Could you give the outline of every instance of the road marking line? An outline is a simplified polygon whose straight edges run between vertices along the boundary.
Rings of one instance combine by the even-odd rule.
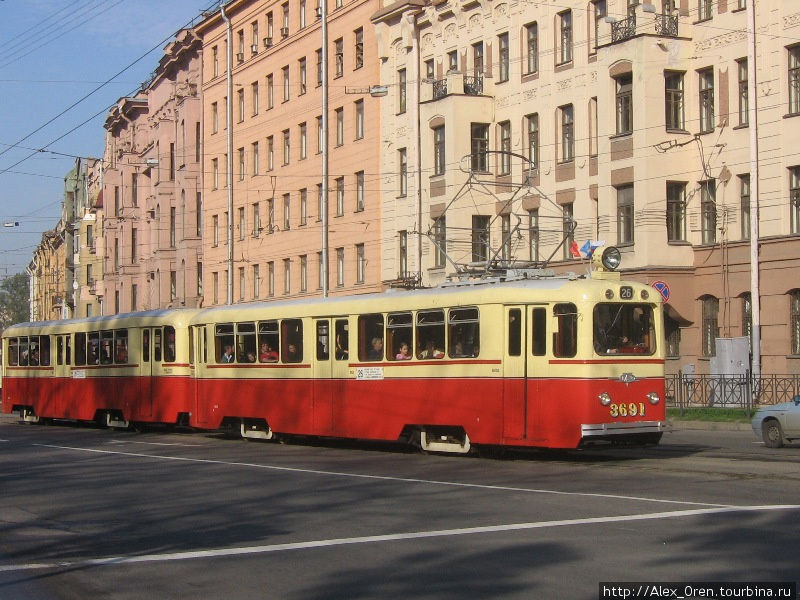
[[[530,493],[603,498],[608,499],[627,500],[668,504],[713,507],[730,507],[728,504],[682,501],[610,494],[582,492],[570,492],[546,489],[529,488],[431,480],[330,471],[239,462],[145,454],[137,453],[43,444],[33,444],[36,446],[75,451],[172,461],[189,462],[255,468],[260,469],[319,475],[407,483],[412,483],[497,491],[508,491]]]
[[[112,440],[107,443],[114,444],[139,444],[143,445],[166,446],[191,447],[201,447],[204,445],[198,444],[170,443],[156,442],[131,441],[125,440]]]
[[[666,519],[698,516],[727,513],[788,510],[799,510],[800,505],[763,505],[765,506],[722,507],[651,513],[523,523],[414,532],[343,538],[235,548],[227,548],[132,556],[119,556],[47,563],[34,563],[15,565],[0,565],[0,572],[13,572],[32,570],[67,568],[82,568],[96,566],[110,566],[143,563],[160,562],[261,554],[287,551],[334,547],[348,545],[412,540],[421,539],[539,529],[568,526]]]

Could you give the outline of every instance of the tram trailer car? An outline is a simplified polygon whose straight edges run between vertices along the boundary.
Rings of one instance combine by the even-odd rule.
[[[658,443],[665,420],[662,304],[659,295],[646,285],[620,282],[618,273],[596,271],[591,278],[555,277],[447,285],[435,289],[385,293],[342,298],[264,303],[211,308],[194,315],[190,325],[197,350],[197,394],[191,424],[207,430],[233,426],[245,437],[268,439],[279,434],[408,441],[431,451],[466,453],[473,444],[562,448],[575,448],[595,442]]]
[[[78,319],[15,324],[3,332],[4,382],[2,393],[2,410],[7,413],[16,412],[26,422],[57,419],[95,422],[116,427],[127,427],[131,421],[146,423],[188,423],[193,404],[194,382],[191,376],[188,320],[196,311],[190,309],[174,309]]]

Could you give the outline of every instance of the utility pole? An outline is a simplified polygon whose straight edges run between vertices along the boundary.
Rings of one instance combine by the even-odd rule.
[[[750,253],[751,275],[750,285],[751,289],[752,339],[752,358],[751,373],[753,380],[757,381],[761,373],[760,324],[760,290],[759,277],[760,273],[759,256],[759,192],[758,137],[757,83],[755,12],[755,0],[747,0],[748,68],[748,113],[750,156]]]

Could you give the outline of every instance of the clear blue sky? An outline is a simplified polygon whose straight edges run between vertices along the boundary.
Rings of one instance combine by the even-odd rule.
[[[74,155],[101,157],[104,141],[104,123],[106,111],[118,98],[132,94],[156,67],[165,43],[159,43],[200,15],[200,11],[211,5],[213,0],[0,0],[0,154],[0,204],[0,224],[19,221],[19,228],[0,227],[0,278],[24,271],[43,232],[55,227],[60,217],[64,175],[74,166]],[[130,64],[130,68],[38,132],[34,132]],[[29,159],[33,150],[50,150],[61,154],[39,152]]]

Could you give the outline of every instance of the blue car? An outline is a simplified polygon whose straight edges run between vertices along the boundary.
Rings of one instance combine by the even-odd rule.
[[[785,441],[800,439],[800,395],[796,395],[792,401],[763,407],[756,412],[752,420],[752,425],[754,433],[761,438],[766,446],[772,448],[781,447]]]

